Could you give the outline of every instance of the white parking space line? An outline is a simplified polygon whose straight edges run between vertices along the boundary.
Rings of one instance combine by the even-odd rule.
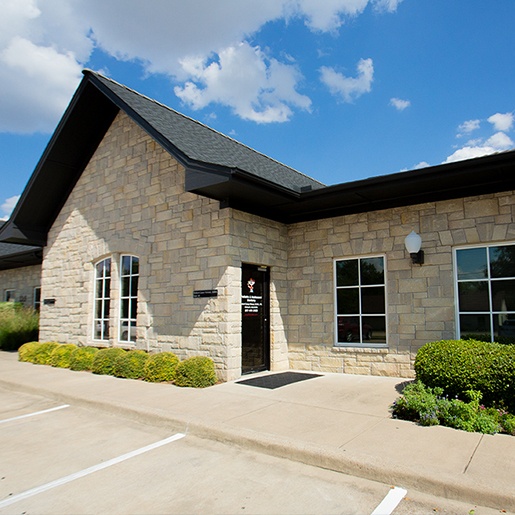
[[[376,508],[371,515],[391,515],[395,509],[404,498],[407,494],[407,490],[397,487],[393,487],[383,500]]]
[[[70,407],[71,406],[66,404],[45,410],[40,411],[26,414],[11,418],[3,420],[0,420],[0,424],[6,423],[22,419],[39,415],[48,413],[66,408]]]
[[[130,452],[75,473],[21,493],[10,497],[0,502],[0,509],[20,501],[47,491],[75,480],[117,464],[129,459],[150,451],[178,440],[186,436],[185,434],[177,433],[177,434],[149,445]]]

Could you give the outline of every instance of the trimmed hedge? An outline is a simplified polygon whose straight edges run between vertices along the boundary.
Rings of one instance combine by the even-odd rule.
[[[179,362],[179,360],[175,354],[171,352],[164,352],[156,354],[150,355],[144,367],[144,380],[151,382],[164,382],[173,381],[176,368]]]
[[[70,368],[70,359],[72,352],[78,347],[73,344],[61,344],[54,349],[51,353],[49,363],[51,366],[61,368]]]
[[[31,362],[35,364],[47,365],[50,364],[50,358],[52,351],[60,344],[56,342],[46,342],[38,345],[33,351],[32,356]]]
[[[98,351],[95,356],[93,360],[92,369],[91,369],[94,374],[105,375],[115,375],[115,365],[118,358],[126,353],[125,349],[119,348],[103,348]]]
[[[39,342],[34,341],[32,342],[28,342],[20,346],[19,350],[18,348],[19,360],[21,362],[32,362],[33,356],[37,348],[41,345]]]
[[[37,364],[46,364],[62,368],[68,368],[74,371],[90,371],[96,374],[117,376],[121,378],[142,379],[151,382],[169,382],[181,387],[203,388],[216,384],[217,380],[214,363],[211,358],[200,356],[192,357],[180,362],[177,356],[171,352],[164,352],[156,354],[149,354],[142,350],[125,350],[121,348],[112,348],[78,347],[73,344],[60,344],[56,342],[41,343],[34,341],[23,344],[19,349],[19,361],[31,362]]]
[[[114,370],[114,375],[121,378],[140,379],[144,377],[144,367],[150,356],[143,350],[132,350],[126,352],[118,357],[116,360]]]
[[[96,354],[98,353],[99,349],[94,347],[78,347],[71,353],[70,360],[70,369],[76,371],[91,371],[93,366],[93,361]]]
[[[515,412],[515,346],[472,340],[444,340],[426,344],[417,353],[414,366],[417,380],[432,388],[437,387],[442,388],[445,394],[449,396],[462,396],[467,390],[473,390],[481,392],[484,404],[492,406],[497,405],[503,406],[511,412]]]
[[[203,388],[214,385],[217,381],[215,370],[214,363],[210,358],[202,356],[196,356],[185,359],[177,365],[174,376],[174,383],[178,386],[184,387]]]

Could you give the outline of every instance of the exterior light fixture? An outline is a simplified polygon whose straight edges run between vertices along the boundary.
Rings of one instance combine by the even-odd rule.
[[[417,264],[422,265],[424,262],[424,253],[421,249],[421,243],[422,241],[420,235],[413,231],[405,237],[405,245],[406,249],[409,253],[413,264]]]

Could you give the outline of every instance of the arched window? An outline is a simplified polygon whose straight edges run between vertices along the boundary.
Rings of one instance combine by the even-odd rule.
[[[119,340],[122,342],[136,342],[136,337],[137,306],[138,298],[139,264],[139,258],[134,256],[126,255],[122,255],[120,263],[120,315]]]
[[[110,302],[111,272],[111,258],[106,258],[95,265],[95,304],[94,327],[93,332],[95,340],[109,340],[109,324]]]

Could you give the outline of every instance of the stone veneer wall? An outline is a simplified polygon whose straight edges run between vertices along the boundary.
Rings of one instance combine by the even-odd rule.
[[[44,254],[42,277],[44,298],[55,298],[55,305],[42,305],[40,339],[95,345],[119,345],[116,323],[119,306],[119,282],[117,278],[120,254],[131,254],[140,257],[139,298],[137,320],[137,347],[149,350],[173,350],[182,359],[191,355],[208,355],[214,359],[221,379],[229,380],[241,375],[241,262],[271,266],[273,343],[271,359],[273,368],[287,369],[287,347],[279,306],[284,299],[287,245],[286,228],[279,224],[228,209],[221,210],[217,202],[184,191],[184,168],[124,114],[119,113],[72,192],[50,231]],[[94,265],[105,257],[112,257],[111,314],[110,342],[101,342],[93,340]],[[193,290],[218,289],[218,297],[193,299]]]
[[[412,377],[412,366],[417,349],[427,342],[456,337],[453,262],[453,249],[459,246],[515,241],[515,202],[514,191],[497,194],[423,204],[401,208],[346,216],[292,225],[287,233],[290,241],[287,279],[291,290],[288,302],[287,333],[291,368],[304,370]],[[336,347],[334,343],[334,259],[380,254],[386,257],[388,347],[384,348]],[[404,246],[404,238],[413,229],[421,235],[425,259],[425,265],[412,265]]]
[[[4,270],[0,271],[0,301],[5,301],[5,290],[15,290],[15,300],[22,303],[27,306],[34,306],[34,288],[41,286],[41,264],[8,270]]]

